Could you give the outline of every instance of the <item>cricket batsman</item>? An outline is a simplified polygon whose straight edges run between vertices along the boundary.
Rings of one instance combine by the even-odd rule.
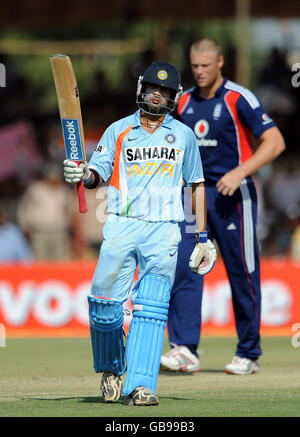
[[[178,245],[181,239],[179,224],[184,217],[181,199],[182,180],[191,187],[192,208],[196,218],[196,244],[190,259],[190,268],[201,275],[207,273],[214,265],[216,252],[206,233],[206,199],[202,166],[195,135],[191,129],[169,115],[175,108],[182,91],[179,73],[175,67],[165,62],[157,62],[150,65],[138,80],[136,98],[138,109],[135,113],[115,122],[109,126],[101,138],[88,164],[83,161],[79,167],[70,160],[64,160],[64,176],[67,183],[77,183],[83,179],[86,188],[95,188],[104,182],[109,182],[107,205],[108,217],[103,229],[103,242],[92,282],[91,293],[88,297],[91,340],[95,373],[102,373],[100,388],[105,402],[117,402],[123,393],[125,405],[156,405],[160,402],[156,392],[156,386],[164,340],[170,295],[175,273]],[[123,303],[128,299],[137,265],[139,277],[132,290],[133,314],[125,349],[123,339]]]

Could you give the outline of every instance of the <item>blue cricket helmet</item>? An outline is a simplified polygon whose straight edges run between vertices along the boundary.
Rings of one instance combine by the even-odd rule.
[[[145,70],[144,75],[139,77],[137,89],[137,98],[136,102],[139,108],[150,114],[159,116],[165,114],[174,110],[183,91],[180,82],[181,80],[179,71],[172,65],[166,62],[154,62]],[[170,99],[167,99],[167,105],[161,105],[156,108],[151,108],[145,101],[145,89],[147,84],[153,84],[168,88],[172,91]]]
[[[145,82],[155,84],[169,88],[177,92],[179,91],[180,81],[180,75],[178,70],[172,65],[166,62],[157,62],[151,64],[144,73],[143,77],[142,82]]]

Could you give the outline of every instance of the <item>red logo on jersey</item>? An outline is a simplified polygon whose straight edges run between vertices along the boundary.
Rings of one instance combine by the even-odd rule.
[[[209,125],[207,121],[203,119],[197,122],[194,127],[194,131],[196,135],[198,138],[202,138],[206,136],[209,130]]]

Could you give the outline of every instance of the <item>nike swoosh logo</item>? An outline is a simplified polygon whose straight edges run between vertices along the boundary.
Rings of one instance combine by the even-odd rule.
[[[169,254],[170,256],[171,257],[172,257],[176,254],[177,250],[173,251],[175,252]]]
[[[128,142],[129,141],[137,140],[139,138],[137,137],[135,138],[128,138]]]

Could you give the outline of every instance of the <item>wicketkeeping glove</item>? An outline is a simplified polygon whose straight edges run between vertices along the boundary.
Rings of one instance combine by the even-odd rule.
[[[215,263],[217,255],[214,246],[211,241],[207,239],[207,232],[200,232],[196,231],[196,245],[190,257],[189,266],[193,272],[203,275],[207,274],[213,267]]]
[[[63,161],[64,169],[64,177],[66,182],[69,183],[76,183],[81,181],[82,178],[85,182],[86,181],[90,178],[91,174],[91,173],[90,169],[89,169],[86,161],[83,161],[78,167],[77,163],[67,159]]]

